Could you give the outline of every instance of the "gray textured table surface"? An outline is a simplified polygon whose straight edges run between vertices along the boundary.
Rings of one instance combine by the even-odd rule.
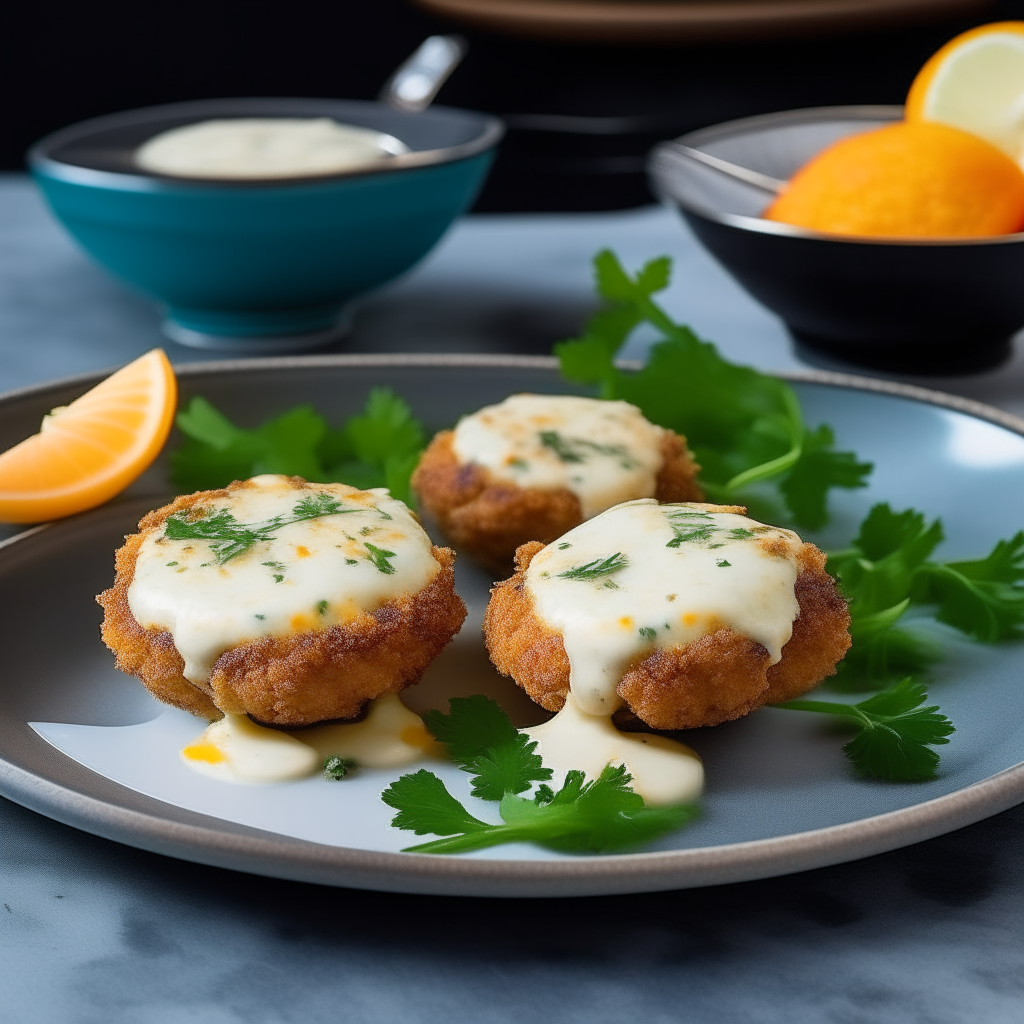
[[[540,901],[426,898],[328,889],[249,876],[183,863],[99,840],[0,800],[0,1021],[80,1024],[254,1024],[335,1020],[353,1024],[550,1021],[596,1024],[729,1021],[846,1024],[1014,1022],[1024,1020],[1024,806],[940,839],[865,861],[776,880],[636,897]],[[647,210],[622,214],[471,219],[459,226],[421,267],[364,304],[341,351],[548,351],[552,342],[573,332],[592,305],[588,259],[597,248],[612,245],[631,265],[663,252],[676,258],[676,279],[666,304],[732,358],[775,369],[798,368],[782,326],[744,295],[697,247],[673,214]],[[198,356],[160,338],[157,311],[88,263],[50,220],[24,178],[0,179],[0,390],[123,362],[160,343],[178,363]],[[1024,413],[1024,346],[1006,368],[977,377],[924,382]]]

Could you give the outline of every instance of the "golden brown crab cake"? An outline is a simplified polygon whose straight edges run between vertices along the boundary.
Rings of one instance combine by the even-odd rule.
[[[510,572],[517,547],[531,540],[549,542],[607,508],[629,499],[654,497],[661,501],[699,500],[704,496],[695,478],[699,469],[681,436],[650,423],[633,404],[575,396],[516,395],[462,419],[453,431],[439,432],[423,454],[411,482],[423,507],[434,516],[448,540],[490,568]]]
[[[158,699],[203,717],[218,718],[223,713],[246,714],[263,723],[294,726],[357,716],[366,702],[412,685],[459,630],[467,612],[454,587],[454,552],[433,545],[411,511],[383,490],[364,491],[341,484],[313,484],[298,477],[264,476],[181,497],[144,517],[116,555],[115,584],[96,599],[106,611],[101,634],[121,670],[137,676]]]
[[[670,730],[715,725],[744,715],[767,703],[793,699],[832,675],[850,645],[848,608],[825,568],[825,554],[793,533],[747,519],[744,507],[638,501],[620,505],[578,527],[550,545],[528,544],[517,551],[517,573],[493,588],[484,623],[485,640],[493,663],[547,710],[560,711],[570,691],[582,711],[595,715],[630,712],[652,728]]]

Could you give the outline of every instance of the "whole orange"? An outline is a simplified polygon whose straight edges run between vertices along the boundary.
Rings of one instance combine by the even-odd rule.
[[[990,143],[957,128],[935,122],[902,122],[839,140],[815,156],[794,175],[783,192],[762,215],[766,218],[828,233],[897,237],[962,237],[996,235],[1014,232],[1024,227],[1024,173],[1016,163]]]

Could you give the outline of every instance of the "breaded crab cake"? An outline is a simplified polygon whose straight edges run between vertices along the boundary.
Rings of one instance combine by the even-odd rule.
[[[293,726],[356,716],[368,701],[413,685],[460,628],[467,611],[454,589],[453,551],[433,545],[409,508],[382,490],[364,491],[341,484],[312,484],[301,478],[269,475],[182,497],[146,515],[116,554],[115,584],[96,599],[106,611],[101,634],[121,670],[137,676],[158,699],[208,719],[241,713],[267,724]]]
[[[512,677],[537,703],[554,712],[562,708],[570,691],[577,706],[589,715],[609,715],[623,708],[654,729],[673,730],[715,725],[744,715],[765,704],[793,699],[829,677],[850,646],[848,608],[825,568],[825,554],[793,533],[748,519],[743,507],[689,503],[661,505],[649,500],[624,503],[577,527],[550,545],[531,543],[518,549],[516,575],[494,587],[483,625],[487,647],[497,670]]]
[[[699,469],[681,436],[647,421],[638,408],[626,402],[567,396],[520,394],[461,419],[454,431],[439,432],[425,451],[411,481],[423,507],[435,517],[448,540],[488,567],[509,572],[517,546],[530,541],[548,542],[604,510],[626,500],[649,497],[664,501],[700,500],[703,496],[695,477]]]

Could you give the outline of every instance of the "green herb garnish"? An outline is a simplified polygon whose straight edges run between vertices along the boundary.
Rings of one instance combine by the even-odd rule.
[[[841,717],[857,729],[857,735],[842,748],[856,771],[864,776],[896,781],[924,781],[935,777],[940,755],[931,747],[948,743],[948,738],[955,730],[949,719],[940,713],[937,706],[922,707],[927,697],[925,687],[906,678],[896,685],[857,704],[850,705],[828,702],[797,700],[771,705],[776,708],[823,713]]]
[[[585,462],[589,454],[596,454],[621,458],[623,468],[632,468],[635,464],[625,446],[603,445],[582,438],[565,438],[556,431],[544,431],[539,434],[542,445],[551,449],[563,463],[580,463]]]
[[[434,710],[424,716],[425,725],[437,739],[447,744],[449,754],[462,769],[472,775],[472,794],[496,802],[503,824],[490,824],[475,817],[449,792],[440,778],[425,769],[401,777],[381,794],[383,801],[398,811],[391,825],[420,835],[431,834],[447,837],[408,848],[408,852],[459,853],[511,842],[528,841],[568,853],[607,852],[641,844],[684,825],[696,815],[696,808],[690,805],[649,808],[629,787],[631,779],[623,766],[606,766],[597,780],[586,782],[583,772],[571,771],[557,793],[545,783],[552,775],[535,752],[536,742],[514,728],[498,705],[487,696],[450,699],[448,715]],[[517,796],[536,782],[542,783],[533,797]]]
[[[362,509],[345,507],[332,495],[321,493],[305,497],[294,506],[290,515],[277,516],[263,522],[248,524],[239,523],[228,509],[201,509],[176,513],[168,517],[165,523],[165,536],[172,540],[202,540],[208,542],[215,556],[216,564],[222,565],[247,551],[257,543],[272,540],[275,533],[283,527],[308,520],[360,511]],[[279,563],[264,563],[279,572],[285,568]]]
[[[675,322],[651,297],[669,285],[671,261],[666,257],[649,261],[634,277],[627,273],[613,253],[604,249],[594,260],[597,290],[608,305],[588,322],[582,337],[555,346],[564,377],[581,383],[599,385],[601,397],[631,401],[653,422],[683,434],[702,467],[701,480],[711,500],[724,502],[756,482],[773,480],[797,524],[817,528],[827,520],[827,494],[831,487],[863,487],[872,467],[849,452],[835,451],[832,430],[824,424],[812,430],[805,425],[796,395],[788,384],[778,379],[722,360],[712,344],[700,340],[692,330]],[[646,364],[636,373],[619,369],[613,361],[624,343],[642,322],[655,328],[662,338],[651,348]]]
[[[316,606],[318,615],[322,616],[326,614],[328,607],[328,602],[326,599],[322,599],[318,601]]]
[[[341,781],[358,768],[358,762],[354,759],[331,754],[323,761],[322,770],[324,778],[329,781]]]
[[[656,638],[656,629],[649,627],[641,627],[638,631],[639,635],[646,640],[652,640]]]
[[[177,417],[177,427],[187,436],[184,444],[170,455],[171,480],[184,491],[220,488],[233,481],[264,473],[294,474],[315,482],[341,481],[360,488],[387,487],[393,496],[413,505],[408,479],[424,446],[424,430],[405,402],[386,387],[371,389],[362,413],[348,418],[337,431],[329,428],[325,419],[310,405],[298,406],[252,430],[239,428],[204,398],[195,397]]]
[[[396,557],[396,553],[376,546],[366,541],[364,545],[368,553],[368,558],[379,571],[385,574],[392,574],[396,572],[394,566],[387,560]]]
[[[977,640],[989,643],[1020,636],[1024,617],[1024,532],[1019,532],[1009,540],[1000,540],[984,559],[922,565],[916,576],[913,597],[915,601],[936,604],[936,619],[958,629]]]
[[[916,510],[895,511],[885,502],[871,508],[850,548],[830,554],[829,569],[836,575],[850,606],[853,647],[839,667],[836,680],[840,687],[865,689],[922,673],[941,655],[935,645],[899,623],[913,604],[933,613],[937,619],[980,641],[991,643],[1019,636],[1024,626],[1024,532],[996,544],[986,559],[940,563],[930,558],[944,536],[940,520],[928,523],[924,515]]]
[[[721,534],[727,528],[715,524],[711,516],[707,513],[682,510],[668,505],[667,519],[674,535],[665,547],[678,548],[684,543],[700,543],[710,540],[717,534]],[[725,535],[730,540],[739,541],[755,538],[755,533],[745,528],[730,528]],[[724,546],[723,542],[708,545],[708,549],[716,549]]]
[[[268,561],[261,563],[262,566],[270,568],[273,571],[275,582],[282,582],[284,578],[284,574],[286,570],[286,566],[282,563],[275,561]]]
[[[677,524],[672,524],[674,532],[674,538],[665,544],[667,548],[678,548],[682,543],[707,541],[717,529],[709,525],[700,525],[680,530]]]
[[[558,574],[559,578],[581,581],[591,581],[616,574],[628,567],[628,559],[623,553],[618,552],[601,559],[596,559],[582,565],[576,566]]]
[[[423,716],[424,724],[435,738],[446,745],[448,754],[459,767],[473,775],[472,795],[488,800],[499,800],[507,792],[522,792],[534,782],[548,781],[552,776],[551,770],[544,767],[540,757],[535,751],[537,744],[513,726],[505,713],[495,701],[483,695],[475,695],[470,697],[449,699],[449,714],[429,709]]]

